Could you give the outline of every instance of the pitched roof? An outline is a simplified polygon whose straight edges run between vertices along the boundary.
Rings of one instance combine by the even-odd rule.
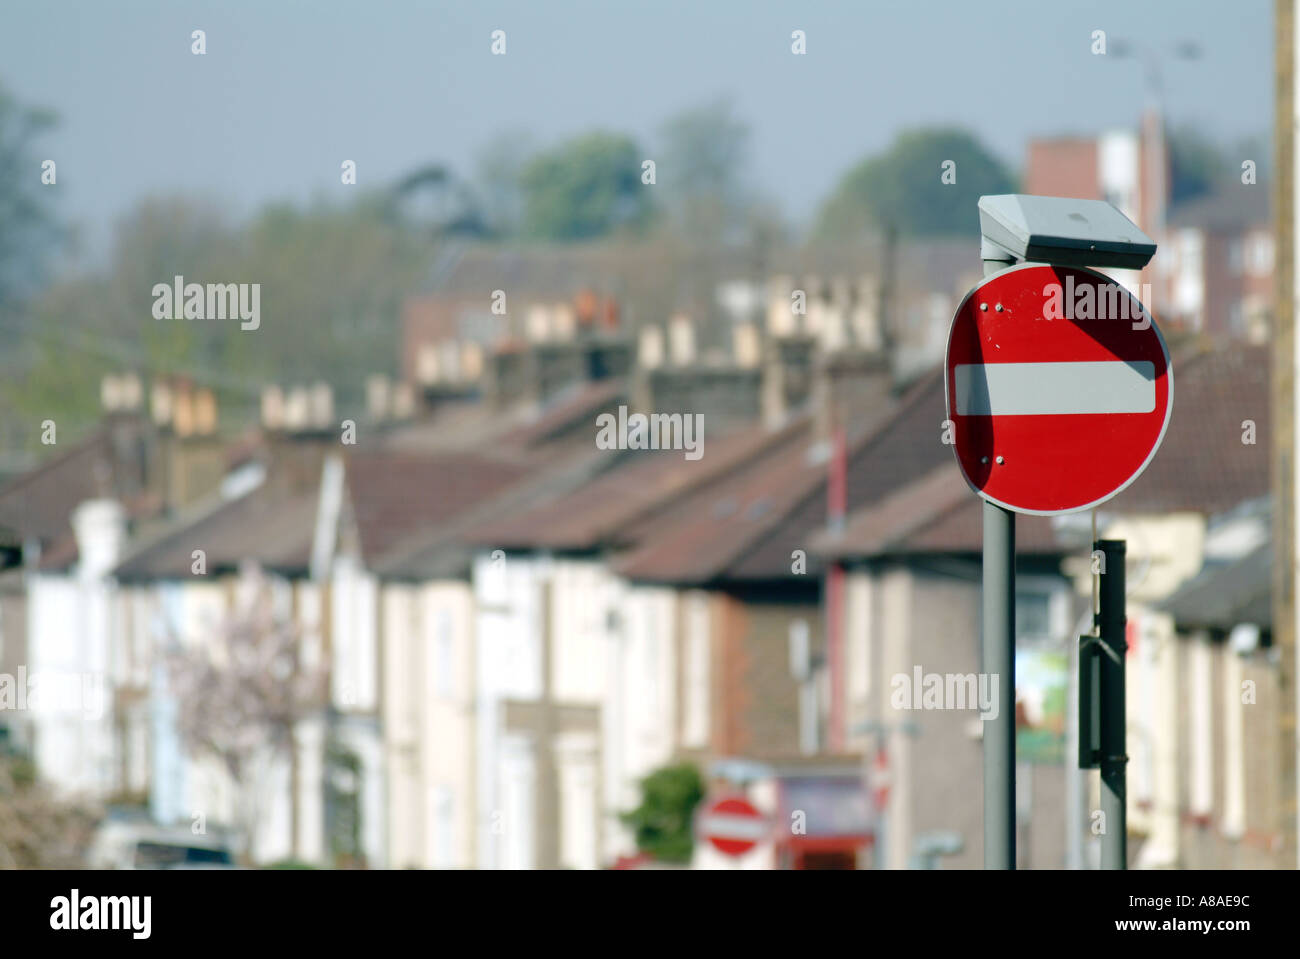
[[[1199,228],[1214,231],[1240,231],[1253,227],[1266,227],[1271,221],[1271,191],[1267,186],[1239,184],[1183,203],[1173,209],[1168,218],[1168,225],[1173,228]]]
[[[903,393],[895,407],[887,407],[875,412],[847,450],[846,507],[850,513],[872,504],[925,475],[939,465],[952,462],[952,450],[942,442],[942,424],[945,418],[944,382],[942,372],[935,369],[913,382]],[[826,468],[822,466],[822,482],[811,484],[805,497],[728,571],[729,578],[748,580],[789,577],[792,550],[808,550],[812,535],[826,527],[828,512]]]
[[[1271,585],[1273,555],[1271,543],[1265,543],[1243,557],[1231,563],[1209,565],[1159,605],[1162,610],[1171,614],[1180,629],[1213,629],[1225,632],[1240,624],[1249,623],[1266,629],[1272,627]]]
[[[774,432],[756,425],[705,441],[701,458],[689,461],[680,450],[605,452],[614,466],[575,490],[521,512],[504,515],[472,529],[466,536],[475,542],[505,548],[536,548],[558,550],[587,550],[625,545],[635,541],[638,522],[648,521],[656,524],[675,515],[679,499],[746,464],[790,435],[790,428]]]
[[[265,568],[289,575],[303,575],[309,567],[317,513],[318,489],[294,489],[268,482],[233,500],[211,500],[184,513],[162,531],[131,549],[113,573],[121,581],[140,581],[191,578],[194,549],[204,550],[207,575],[234,570],[244,561],[255,561]]]
[[[809,551],[813,535],[826,527],[828,507],[828,461],[826,445],[815,445],[809,428],[767,456],[754,461],[725,484],[689,499],[653,525],[630,531],[638,546],[616,562],[616,568],[631,579],[678,583],[767,581],[791,578],[794,550]],[[921,475],[953,454],[941,443],[944,400],[942,377],[936,370],[911,383],[899,397],[864,412],[848,438],[846,500],[848,510],[869,503]],[[810,554],[805,575],[817,574],[819,557]]]
[[[982,548],[982,501],[972,493],[954,461],[937,467],[922,478],[895,491],[876,504],[854,513],[841,531],[823,530],[813,537],[812,547],[823,555],[840,558],[952,553],[980,553]],[[1019,516],[1016,526],[1016,552],[1024,554],[1056,554],[1069,551],[1070,545],[1057,536],[1049,517]]]
[[[125,432],[105,422],[88,436],[66,449],[56,448],[54,454],[29,471],[15,478],[0,488],[0,524],[12,528],[21,536],[50,541],[70,532],[69,515],[80,503],[100,496],[139,493],[144,485],[138,463],[132,463],[124,448]]]
[[[480,452],[446,452],[422,455],[401,452],[357,451],[348,456],[346,463],[346,483],[350,513],[358,533],[363,560],[370,567],[381,562],[412,533],[430,531],[457,518],[477,504],[501,492],[524,477],[531,465],[525,461],[499,458]]]
[[[709,484],[662,513],[648,517],[628,530],[628,539],[637,544],[613,563],[616,570],[630,579],[650,582],[703,583],[721,580],[813,490],[825,484],[826,461],[811,444],[811,423],[805,418],[779,436],[779,440],[720,482]],[[790,575],[790,557],[787,552],[781,575]]]
[[[539,503],[552,501],[589,482],[609,467],[609,454],[596,448],[590,441],[565,445],[550,445],[520,479],[441,522],[412,530],[371,565],[384,578],[419,581],[464,576],[469,568],[476,542],[472,531],[505,515],[525,513]]]
[[[92,433],[73,445],[57,449],[52,456],[0,487],[0,525],[16,543],[35,538],[42,546],[41,568],[63,568],[77,561],[78,550],[70,515],[84,501],[109,496],[122,502],[129,518],[136,519],[157,514],[163,506],[159,498],[149,492],[145,450],[149,425],[142,418],[116,415],[102,422]]]
[[[1213,514],[1226,512],[1244,501],[1267,495],[1270,489],[1271,399],[1269,390],[1271,358],[1268,346],[1232,341],[1221,343],[1201,341],[1173,355],[1174,389],[1172,417],[1161,447],[1140,478],[1101,508],[1104,512],[1147,513],[1186,511]],[[1249,438],[1249,423],[1254,424],[1254,443],[1243,442]]]

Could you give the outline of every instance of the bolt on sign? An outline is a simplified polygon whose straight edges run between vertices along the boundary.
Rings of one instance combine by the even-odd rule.
[[[1119,283],[1092,269],[1024,263],[986,277],[961,303],[952,322],[946,354],[946,400],[957,460],[966,480],[983,499],[1015,512],[1044,515],[1081,511],[1097,506],[1130,485],[1152,460],[1167,430],[1172,408],[1173,380],[1167,345],[1143,304]]]

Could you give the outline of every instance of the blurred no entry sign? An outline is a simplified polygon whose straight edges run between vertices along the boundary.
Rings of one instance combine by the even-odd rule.
[[[947,410],[958,463],[969,484],[985,499],[1016,512],[1035,514],[1065,513],[1092,508],[1127,487],[1151,461],[1166,431],[1172,407],[1173,385],[1167,345],[1141,303],[1114,280],[1087,268],[1023,264],[989,276],[966,296],[956,313],[949,335],[946,363]]]
[[[697,820],[697,833],[722,853],[733,856],[739,856],[753,849],[769,832],[765,817],[746,799],[739,796],[727,796],[709,802]]]

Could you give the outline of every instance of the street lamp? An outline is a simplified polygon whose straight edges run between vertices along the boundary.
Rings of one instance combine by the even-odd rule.
[[[1137,59],[1142,63],[1147,87],[1148,98],[1153,105],[1158,105],[1163,93],[1161,66],[1161,57],[1158,51],[1145,45],[1133,43],[1122,38],[1111,40],[1108,50],[1109,54],[1118,59]],[[1172,52],[1172,58],[1187,61],[1200,60],[1201,50],[1198,44],[1189,40],[1183,40],[1175,45]]]

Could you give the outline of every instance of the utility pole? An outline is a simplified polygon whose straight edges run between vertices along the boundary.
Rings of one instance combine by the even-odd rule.
[[[1272,414],[1273,574],[1273,637],[1277,655],[1280,688],[1291,691],[1279,705],[1278,806],[1280,816],[1276,826],[1281,839],[1277,865],[1293,869],[1300,860],[1300,739],[1297,735],[1297,717],[1300,713],[1300,646],[1297,641],[1300,606],[1297,602],[1297,571],[1300,567],[1300,545],[1296,533],[1296,512],[1300,499],[1300,484],[1294,456],[1300,445],[1300,419],[1297,415],[1297,399],[1300,392],[1300,344],[1295,327],[1297,258],[1296,233],[1297,215],[1295,167],[1297,123],[1300,119],[1300,99],[1297,95],[1297,63],[1296,0],[1275,0],[1274,16],[1276,88],[1275,93],[1273,200],[1276,256],[1271,369]]]
[[[1100,610],[1097,615],[1100,644],[1097,674],[1100,682],[1100,750],[1101,802],[1105,828],[1102,840],[1101,869],[1127,869],[1126,786],[1126,655],[1127,651],[1125,595],[1126,591],[1126,542],[1122,540],[1099,540],[1094,543],[1094,550],[1102,553],[1104,563],[1100,577]]]

